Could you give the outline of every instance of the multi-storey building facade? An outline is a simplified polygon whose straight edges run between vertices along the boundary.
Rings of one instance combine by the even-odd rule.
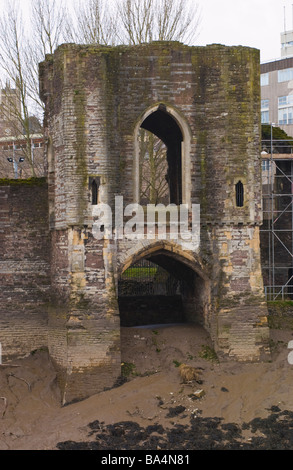
[[[29,126],[25,130],[23,125],[20,96],[17,89],[11,88],[8,83],[5,88],[0,89],[0,178],[9,178],[13,179],[26,178],[33,176],[41,177],[45,175],[47,170],[44,155],[44,141],[41,126],[36,117],[33,116],[29,117]]]
[[[281,58],[261,64],[261,120],[262,124],[273,124],[283,129],[289,136],[293,136],[293,31],[288,31],[281,34]]]
[[[289,135],[293,135],[293,56],[270,62],[261,64],[261,120],[263,124],[273,123],[281,128]]]

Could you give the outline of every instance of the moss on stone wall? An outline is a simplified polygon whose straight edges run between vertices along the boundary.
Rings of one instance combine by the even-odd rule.
[[[4,178],[0,179],[0,186],[14,186],[18,185],[19,186],[23,185],[34,186],[42,186],[46,184],[47,182],[46,178],[41,178],[31,177],[33,178],[23,179],[10,179]]]
[[[293,330],[293,301],[289,300],[285,301],[273,301],[267,303],[269,315],[268,316],[268,324],[271,329],[287,329]]]
[[[78,223],[83,224],[84,217],[87,205],[85,188],[87,187],[88,181],[88,177],[86,153],[86,136],[85,132],[86,116],[86,96],[85,92],[83,68],[82,60],[80,57],[77,71],[78,77],[78,84],[73,91],[73,98],[75,117],[76,117],[75,132],[76,140],[74,146],[75,146],[76,156],[77,174],[79,177],[79,183],[76,188],[77,198],[77,209]]]
[[[202,131],[199,135],[197,145],[198,149],[198,153],[200,156],[200,167],[201,181],[200,198],[201,216],[204,217],[207,212],[207,193],[208,189],[207,184],[207,160],[206,162],[207,154],[207,133]]]

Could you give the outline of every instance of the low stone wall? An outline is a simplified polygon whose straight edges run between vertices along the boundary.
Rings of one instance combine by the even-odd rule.
[[[47,185],[45,179],[31,179],[27,180],[0,180],[0,275],[0,341],[2,345],[3,360],[16,355],[24,355],[35,349],[47,345],[47,306],[49,298],[50,280],[50,250],[48,224],[48,201]]]

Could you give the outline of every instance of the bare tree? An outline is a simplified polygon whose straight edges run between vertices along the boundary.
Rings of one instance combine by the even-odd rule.
[[[75,21],[71,21],[67,29],[68,39],[73,42],[92,44],[114,45],[118,42],[132,45],[145,43],[153,40],[168,41],[174,40],[178,41],[189,42],[195,39],[197,35],[200,17],[197,4],[190,0],[114,0],[110,2],[103,0],[80,0],[74,5]]]
[[[161,203],[168,204],[170,201],[168,183],[166,177],[168,172],[167,151],[165,144],[151,132],[141,129],[139,137],[140,147],[140,199],[142,204],[156,204]]]
[[[15,90],[15,96],[12,92],[5,93],[6,98],[1,110],[2,116],[11,128],[14,139],[22,142],[21,147],[25,160],[29,165],[31,176],[41,175],[44,171],[43,164],[38,169],[39,164],[34,158],[34,146],[31,138],[36,131],[42,132],[41,127],[38,123],[43,118],[43,105],[39,97],[38,65],[44,58],[47,53],[52,53],[64,36],[62,28],[65,11],[56,0],[31,0],[31,11],[29,17],[25,20],[22,12],[20,0],[9,0],[2,11],[0,18],[0,67],[6,80],[9,84],[6,88]],[[18,99],[14,100],[16,95]]]
[[[30,108],[41,120],[43,112],[43,104],[39,96],[39,63],[44,60],[46,54],[53,54],[57,46],[68,39],[65,28],[68,21],[68,12],[64,5],[57,0],[31,0],[30,27],[32,33],[27,40],[25,51],[25,60],[29,67],[29,71],[26,78],[28,99],[30,103]]]
[[[190,0],[120,0],[120,7],[118,1],[117,6],[119,7],[121,24],[121,30],[120,39],[124,42],[132,45],[153,41],[151,40],[168,41],[174,41],[191,42],[197,37],[200,18],[198,5]]]
[[[199,5],[189,0],[157,0],[157,13],[156,18],[157,38],[161,41],[170,41],[174,40],[189,43],[195,40],[198,35],[198,31],[200,20]]]
[[[64,22],[67,18],[67,10],[63,4],[59,1],[53,0],[31,0],[31,5],[32,9],[31,14],[31,25],[33,33],[35,48],[38,52],[39,56],[43,57],[47,54],[53,54],[55,49],[66,37],[64,29]]]
[[[92,44],[113,45],[116,43],[117,35],[116,27],[117,23],[117,11],[114,16],[110,3],[105,0],[79,0],[78,4],[75,4],[73,9],[75,18],[74,20],[67,24],[67,38],[71,41],[83,44]]]
[[[121,3],[120,18],[122,26],[122,34],[121,38],[123,42],[125,41],[132,45],[148,42],[152,40],[154,17],[154,7],[153,9],[154,0],[122,0]]]
[[[26,157],[31,169],[32,176],[35,176],[34,166],[32,160],[32,152],[30,135],[29,116],[27,88],[26,78],[27,76],[25,56],[25,50],[27,43],[24,32],[24,24],[20,9],[17,2],[10,2],[0,18],[0,59],[2,68],[5,74],[12,86],[17,92],[20,104],[15,106],[14,102],[10,100],[11,94],[7,94],[7,98],[6,103],[2,110],[5,118],[9,121],[10,125],[13,129],[14,136],[25,135],[27,145],[25,151]]]

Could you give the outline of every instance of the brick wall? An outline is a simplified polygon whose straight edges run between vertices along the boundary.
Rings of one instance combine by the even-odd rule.
[[[47,346],[47,304],[49,299],[50,277],[50,261],[48,221],[47,185],[44,180],[0,180],[0,235],[1,239],[0,248],[0,302],[1,306],[0,323],[0,340],[4,357],[16,354],[21,355],[26,354],[32,350],[42,346]]]

